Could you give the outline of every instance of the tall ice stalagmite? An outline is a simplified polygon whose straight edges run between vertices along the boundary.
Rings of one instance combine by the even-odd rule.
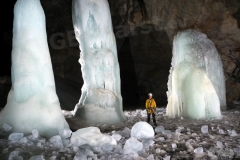
[[[82,73],[84,84],[82,87],[82,94],[78,104],[76,106],[74,111],[75,117],[79,117],[84,123],[107,124],[112,124],[124,121],[126,118],[123,113],[122,108],[122,100],[120,88],[120,75],[115,38],[113,31],[111,18],[108,1],[106,0],[73,0],[73,16],[72,14],[75,33],[76,38],[80,44],[80,48],[81,52],[79,61],[81,65]]]
[[[57,95],[56,95],[54,78],[47,40],[45,21],[45,15],[39,0],[17,0],[14,9],[13,36],[12,63],[12,69],[11,73],[12,77],[12,87],[9,93],[6,105],[0,114],[0,125],[6,123],[13,127],[13,131],[22,133],[31,134],[33,129],[38,129],[40,136],[50,137],[58,134],[59,129],[68,128],[69,127],[62,113]]]
[[[167,94],[168,98],[168,102],[166,114],[171,117],[178,117],[182,116],[188,118],[196,119],[213,118],[220,117],[221,113],[220,108],[225,111],[226,105],[226,97],[225,80],[222,63],[219,55],[212,41],[208,39],[206,35],[196,30],[189,29],[184,31],[179,32],[174,38],[173,47],[173,55],[168,83],[168,90]]]

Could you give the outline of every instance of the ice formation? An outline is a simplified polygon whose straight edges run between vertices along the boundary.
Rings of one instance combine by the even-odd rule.
[[[154,138],[154,130],[152,126],[148,123],[143,121],[139,121],[141,122],[138,122],[132,127],[131,132],[131,137],[133,137],[141,140],[142,139],[147,139]]]
[[[47,38],[45,26],[45,15],[39,0],[18,0],[14,7],[13,38],[12,61],[12,87],[9,93],[6,105],[0,114],[0,123],[1,127],[5,123],[12,127],[12,132],[19,132],[29,134],[31,134],[32,130],[37,129],[42,136],[50,137],[59,133],[59,129],[68,128],[69,127],[62,113],[57,95],[55,91],[55,85],[51,61],[47,42]]]
[[[205,125],[201,127],[201,129],[202,133],[207,134],[208,132],[208,125]]]
[[[74,110],[75,117],[79,117],[84,123],[107,124],[113,124],[127,120],[122,110],[122,99],[120,89],[120,76],[119,65],[117,57],[116,43],[114,34],[113,33],[112,24],[108,1],[106,0],[73,0],[73,21],[76,38],[80,44],[80,48],[81,52],[79,62],[81,67],[84,84],[82,87],[82,94],[80,99]]]
[[[196,30],[189,29],[184,31],[179,32],[174,38],[173,47],[173,55],[168,83],[168,102],[166,114],[171,117],[183,117],[195,119],[209,118],[213,118],[220,117],[221,113],[220,108],[224,110],[226,106],[226,98],[225,79],[223,71],[222,63],[219,55],[212,41],[208,39],[206,35]]]
[[[78,131],[72,133],[71,140],[70,138],[71,143],[77,146],[80,146],[86,144],[92,147],[98,147],[104,145],[104,144],[117,145],[117,141],[112,137],[106,134],[106,135],[101,133],[100,129],[96,127],[86,127],[88,128],[84,128],[77,130]]]
[[[141,150],[142,150],[143,146],[143,144],[135,138],[133,137],[132,137],[128,139],[125,144],[123,150],[124,148],[124,154],[128,154],[137,152]]]

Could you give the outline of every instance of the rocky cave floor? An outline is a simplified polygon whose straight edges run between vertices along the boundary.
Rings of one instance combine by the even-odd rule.
[[[133,159],[137,160],[141,159],[152,160],[177,160],[175,159],[184,160],[200,160],[215,159],[217,160],[240,159],[240,105],[237,105],[226,111],[222,112],[222,119],[198,120],[191,120],[183,118],[170,118],[165,115],[166,111],[165,108],[158,108],[156,117],[158,126],[154,127],[155,131],[154,144],[150,145],[144,152],[138,154],[138,156],[132,155],[131,156],[125,155],[120,151],[112,151],[92,152],[96,155],[95,158],[88,156],[88,160],[93,159],[100,159],[104,160],[111,159]],[[79,160],[75,158],[76,152],[67,147],[61,148],[54,148],[54,145],[47,141],[40,145],[34,141],[23,144],[19,143],[10,143],[7,139],[0,138],[0,160],[10,159],[13,160],[15,158],[10,158],[10,154],[13,154],[13,150],[25,160],[33,156],[40,155],[48,160]],[[118,143],[123,147],[127,139],[131,137],[130,132],[133,125],[141,121],[146,121],[146,111],[138,108],[137,110],[123,111],[127,118],[126,122],[113,125],[100,125],[94,126],[99,128],[103,134],[107,134],[111,135],[114,133],[121,131],[122,137]],[[208,125],[208,133],[203,133],[201,129],[203,125]],[[67,120],[71,118],[70,111],[63,112]]]

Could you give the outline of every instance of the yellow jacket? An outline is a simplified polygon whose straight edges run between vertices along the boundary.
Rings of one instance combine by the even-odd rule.
[[[151,99],[147,99],[146,102],[146,109],[148,114],[154,113],[156,110],[156,103],[154,99],[153,98]]]

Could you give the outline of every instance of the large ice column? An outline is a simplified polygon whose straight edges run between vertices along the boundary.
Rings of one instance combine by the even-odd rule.
[[[56,95],[54,78],[48,45],[47,42],[47,38],[45,26],[45,15],[39,0],[18,0],[14,7],[13,38],[12,61],[12,87],[9,93],[6,105],[0,114],[0,125],[6,123],[13,127],[13,132],[30,133],[36,128],[41,136],[50,137],[58,134],[58,129],[69,128],[69,127],[62,113],[57,95]]]
[[[78,104],[75,106],[75,117],[80,117],[85,123],[106,124],[112,124],[127,120],[122,111],[122,100],[120,88],[120,76],[119,65],[117,57],[116,43],[113,31],[111,18],[108,1],[106,0],[73,0],[73,21],[76,38],[80,44],[80,48],[81,52],[79,61],[81,65],[83,80],[84,78],[84,84],[82,88],[82,94]]]
[[[217,117],[221,116],[220,107],[223,111],[226,107],[226,97],[225,80],[222,63],[219,55],[212,41],[208,39],[206,35],[196,30],[189,29],[184,31],[179,32],[174,38],[173,47],[173,51],[172,66],[170,70],[168,85],[168,90],[167,94],[168,96],[167,115],[172,117],[176,116],[177,117],[182,116],[190,118],[204,118]]]

